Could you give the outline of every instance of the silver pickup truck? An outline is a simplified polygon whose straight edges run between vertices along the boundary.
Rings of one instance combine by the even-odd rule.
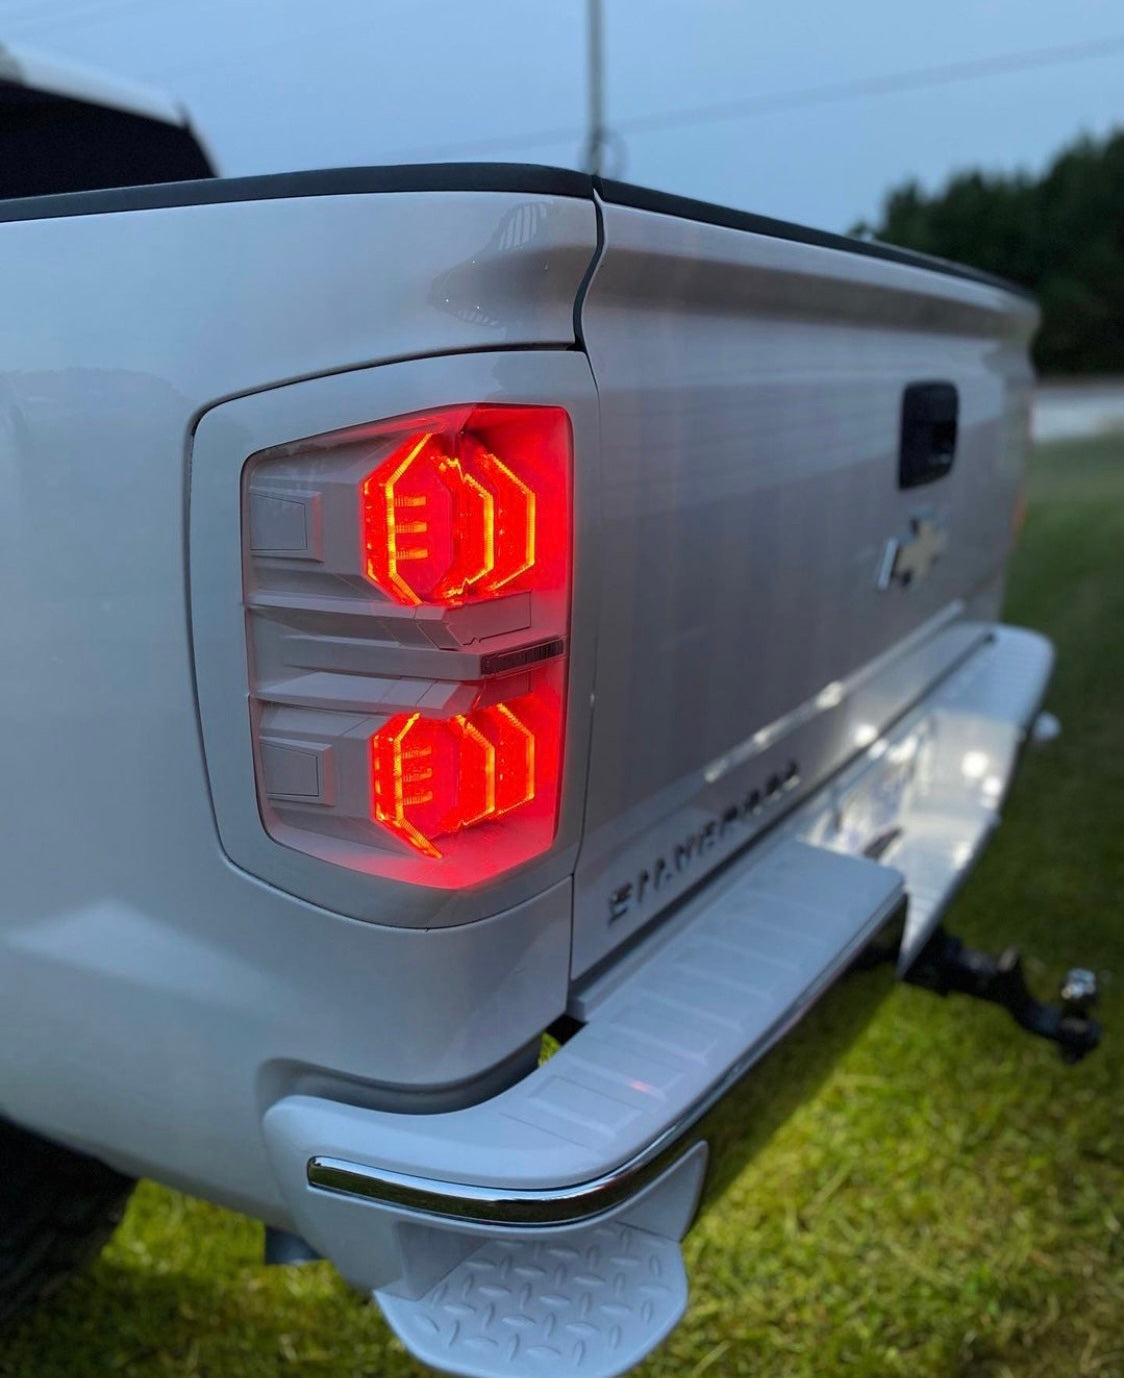
[[[1089,981],[1076,972],[1058,1005],[1034,1000],[1014,959],[965,950],[939,923],[991,833],[1051,675],[1050,645],[998,620],[1024,475],[1035,306],[1005,284],[953,265],[567,171],[505,164],[367,168],[219,180],[179,111],[81,88],[0,54],[3,140],[55,138],[68,157],[29,164],[0,192],[0,418],[3,777],[12,788],[0,842],[0,1150],[0,1312],[29,1301],[106,1237],[136,1176],[152,1177],[263,1220],[274,1256],[320,1253],[376,1301],[407,1347],[435,1367],[466,1375],[617,1375],[661,1342],[687,1303],[680,1239],[775,1120],[792,1059],[830,1059],[897,977],[994,1000],[1075,1059],[1096,1043]]]

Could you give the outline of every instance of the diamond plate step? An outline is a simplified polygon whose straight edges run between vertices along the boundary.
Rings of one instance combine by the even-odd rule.
[[[374,1293],[390,1325],[415,1356],[437,1369],[474,1378],[580,1375],[584,1378],[611,1378],[628,1370],[658,1345],[681,1317],[687,1301],[687,1282],[679,1243],[624,1224],[603,1224],[554,1239],[489,1238],[421,1299],[411,1300],[383,1292]]]

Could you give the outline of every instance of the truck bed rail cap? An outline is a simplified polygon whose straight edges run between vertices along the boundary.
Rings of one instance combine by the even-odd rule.
[[[639,209],[674,217],[827,248],[893,262],[987,285],[1034,300],[1029,289],[993,274],[941,258],[874,240],[867,240],[811,228],[771,217],[609,179],[595,178],[596,191],[606,203]]]
[[[769,217],[609,179],[596,178],[574,170],[534,164],[453,162],[351,167],[231,178],[217,178],[14,199],[0,202],[0,222],[54,218],[195,205],[315,196],[407,192],[508,192],[593,199],[595,192],[604,202],[889,261],[987,285],[1033,299],[1028,289],[984,271],[876,241],[862,240]]]
[[[215,178],[13,199],[0,202],[0,222],[67,217],[210,204],[323,196],[425,192],[472,192],[519,193],[592,199],[592,178],[576,171],[534,165],[493,163],[434,163],[354,167],[229,178]]]

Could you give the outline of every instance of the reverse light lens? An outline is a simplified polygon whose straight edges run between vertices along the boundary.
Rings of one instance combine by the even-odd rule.
[[[562,701],[555,689],[541,680],[532,690],[511,699],[474,708],[469,714],[440,719],[404,712],[389,720],[370,740],[372,818],[422,856],[437,859],[455,855],[464,861],[467,845],[478,851],[481,875],[510,865],[549,846],[555,830],[562,735]],[[463,836],[470,831],[477,835],[470,841]]]
[[[403,438],[390,455],[363,482],[361,492],[361,535],[366,577],[398,604],[450,606],[532,589],[554,590],[564,583],[569,515],[568,422],[562,409],[547,407],[478,407],[464,420],[464,413],[428,418]]]

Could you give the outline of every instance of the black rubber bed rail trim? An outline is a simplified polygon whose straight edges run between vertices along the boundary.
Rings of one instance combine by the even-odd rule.
[[[639,209],[685,219],[894,262],[992,286],[1033,300],[1033,293],[1026,288],[996,275],[948,260],[876,241],[865,240],[811,228],[774,218],[609,179],[595,178],[596,191],[606,203]]]
[[[569,170],[532,164],[460,162],[341,168],[235,178],[201,178],[197,180],[0,200],[0,223],[198,205],[318,196],[415,192],[506,192],[593,199],[595,190],[604,202],[895,262],[997,287],[1029,298],[1028,290],[986,272],[879,242],[861,240],[723,206]]]
[[[510,192],[592,199],[592,177],[575,171],[528,164],[482,163],[433,163],[304,171],[235,178],[201,178],[196,180],[0,200],[0,222],[30,220],[210,204],[335,195],[423,192]]]

